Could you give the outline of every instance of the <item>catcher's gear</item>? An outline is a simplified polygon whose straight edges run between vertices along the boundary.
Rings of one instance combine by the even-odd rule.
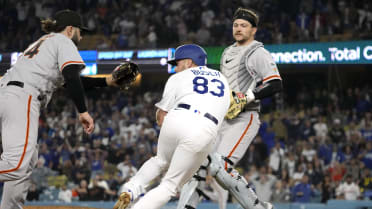
[[[244,209],[273,209],[272,205],[269,203],[265,203],[259,200],[256,194],[253,189],[248,186],[246,179],[242,176],[234,169],[227,171],[223,168],[226,160],[229,160],[218,153],[214,153],[210,155],[211,159],[211,163],[209,167],[210,173],[224,189],[228,190],[232,195],[240,204]]]
[[[131,198],[130,193],[126,192],[124,192],[120,194],[118,200],[115,204],[113,208],[114,209],[123,209],[127,208],[130,202]]]
[[[122,63],[115,68],[112,73],[112,80],[118,85],[121,90],[125,90],[128,89],[131,84],[135,81],[137,76],[139,73],[139,69],[138,65],[134,63],[129,61],[126,61]]]
[[[243,93],[239,92],[230,91],[230,105],[227,113],[225,117],[227,119],[231,119],[235,118],[243,111],[245,106],[248,102],[247,101],[247,97]]]

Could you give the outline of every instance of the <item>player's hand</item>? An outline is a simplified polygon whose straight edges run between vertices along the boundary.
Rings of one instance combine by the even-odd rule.
[[[240,92],[230,91],[230,105],[227,113],[225,116],[226,119],[233,119],[237,117],[244,109],[245,105],[248,103],[247,100],[247,96],[244,94]]]
[[[247,104],[248,104],[256,99],[255,98],[255,97],[252,90],[250,89],[248,89],[245,95],[246,96],[246,100]]]
[[[83,112],[85,113],[79,113],[79,120],[82,125],[84,129],[85,133],[90,134],[93,132],[94,128],[94,123],[93,119],[88,112]]]
[[[167,112],[163,110],[158,108],[156,112],[156,121],[159,127],[161,127],[164,120],[165,115],[166,117]]]

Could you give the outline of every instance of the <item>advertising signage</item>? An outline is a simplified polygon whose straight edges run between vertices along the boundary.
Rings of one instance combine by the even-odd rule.
[[[266,48],[270,52],[277,64],[295,64],[299,63],[318,64],[372,64],[372,41],[355,41],[353,42],[338,42],[320,43],[298,44],[267,45]]]
[[[271,54],[277,64],[372,64],[372,40],[370,41],[361,41],[339,42],[311,43],[287,44],[265,45],[265,47]],[[208,56],[208,64],[218,64],[224,47],[208,47],[206,49]]]

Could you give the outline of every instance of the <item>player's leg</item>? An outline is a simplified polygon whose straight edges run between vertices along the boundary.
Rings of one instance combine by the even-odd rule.
[[[257,133],[259,128],[260,123],[257,112],[250,113],[246,112],[240,115],[239,118],[229,121],[223,121],[222,125],[218,133],[217,140],[217,147],[214,149],[219,153],[220,153],[224,156],[229,156],[228,160],[230,161],[232,165],[228,165],[228,163],[224,161],[224,166],[221,167],[225,169],[237,163],[243,156],[249,145]],[[178,204],[178,209],[191,208],[195,208],[199,201],[199,195],[197,195],[196,189],[191,187],[187,187],[188,190],[182,190],[183,193],[191,194],[193,195],[188,195],[189,199],[188,200],[182,199]],[[219,201],[219,209],[225,209],[228,196],[226,191],[221,187],[217,187],[219,191],[217,191],[220,196]],[[214,166],[220,166],[218,163]],[[191,190],[195,190],[193,194]],[[181,196],[183,195],[181,192]]]
[[[224,157],[216,153],[211,155],[212,162],[210,165],[210,173],[224,189],[228,190],[240,204],[243,208],[248,209],[263,209],[272,208],[272,206],[259,200],[259,199],[255,193],[248,185],[247,181],[237,172],[231,173],[233,172],[228,172],[224,169],[225,159]]]
[[[235,120],[224,121],[223,126],[219,133],[219,144],[216,150],[216,152],[228,158],[235,166],[244,155],[250,145],[257,134],[261,123],[260,122],[258,113],[255,111],[250,112],[244,112],[240,114],[238,118],[234,119]],[[227,169],[228,165],[228,162],[225,162],[224,168]]]
[[[25,176],[20,179],[11,181],[8,181],[4,183],[3,193],[0,208],[3,209],[22,209],[27,197],[28,191],[30,184],[30,178],[33,169],[36,165],[38,157],[38,147],[36,146],[34,150],[35,150]]]
[[[158,209],[160,208],[169,201],[171,197],[176,195],[178,189],[190,179],[197,170],[207,156],[208,152],[206,151],[197,152],[197,153],[188,150],[180,146],[176,150],[173,156],[171,163],[167,172],[161,182],[157,187],[150,191],[134,205],[133,209]]]
[[[214,178],[211,183],[211,188],[217,193],[218,197],[218,201],[217,201],[219,205],[219,209],[226,209],[227,205],[228,196],[229,192],[222,187]]]
[[[171,197],[176,195],[177,190],[181,188],[193,175],[204,161],[214,145],[214,141],[216,134],[216,126],[208,120],[187,112],[178,111],[169,113],[163,123],[162,129],[169,128],[169,124],[173,125],[169,135],[173,141],[178,141],[178,145],[173,154],[169,168],[159,186],[147,193],[138,203],[134,205],[134,209],[144,208],[142,209],[159,208],[167,202]]]
[[[1,154],[0,165],[0,181],[5,182],[3,181],[17,180],[23,178],[26,174],[30,162],[37,142],[38,121],[39,115],[39,110],[38,101],[30,95],[18,90],[7,88],[6,90],[2,88],[1,97],[1,121],[2,143],[3,153]]]
[[[146,191],[146,189],[149,185],[152,180],[158,177],[161,173],[168,165],[168,163],[164,160],[159,158],[159,156],[156,156],[151,158],[144,163],[136,174],[126,183],[121,187],[120,192],[120,193],[124,192],[128,192],[129,193],[131,202],[136,202],[137,198],[143,196]]]
[[[210,167],[210,172],[221,186],[229,191],[242,206],[244,208],[271,208],[266,206],[266,204],[260,201],[255,193],[248,185],[246,181],[233,167],[243,156],[256,135],[260,125],[259,116],[257,112],[244,112],[236,119],[225,123],[224,129],[221,133],[221,138],[220,143],[217,149],[217,153],[211,154],[212,160]]]
[[[202,193],[201,195],[202,190],[201,189],[205,183],[207,175],[207,167],[209,166],[210,160],[211,159],[206,159],[195,174],[193,176],[182,188],[177,206],[177,209],[195,209],[200,200]]]
[[[136,174],[126,183],[120,188],[120,193],[127,192],[130,196],[130,203],[135,202],[139,197],[143,196],[146,191],[146,189],[149,185],[151,181],[158,177],[166,168],[168,168],[170,162],[176,146],[178,142],[170,137],[174,128],[172,127],[164,128],[168,126],[165,120],[163,126],[159,135],[157,156],[151,158],[144,163]]]

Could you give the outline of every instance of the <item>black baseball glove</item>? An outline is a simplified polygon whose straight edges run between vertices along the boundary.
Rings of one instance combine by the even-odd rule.
[[[135,81],[137,76],[139,73],[139,69],[138,65],[134,63],[129,61],[126,61],[122,63],[115,68],[112,73],[112,80],[118,85],[121,90],[127,90],[131,84]]]

